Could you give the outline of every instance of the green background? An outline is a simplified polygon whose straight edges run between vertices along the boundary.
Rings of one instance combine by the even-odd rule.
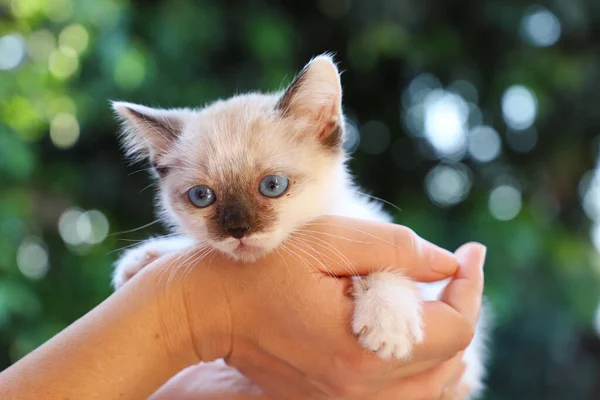
[[[107,100],[120,99],[156,106],[197,106],[235,92],[280,89],[313,55],[332,50],[340,63],[347,115],[362,139],[350,163],[359,183],[374,195],[395,203],[402,211],[389,207],[398,222],[409,226],[424,237],[452,250],[470,239],[487,244],[486,293],[496,313],[487,399],[600,399],[600,341],[593,327],[599,296],[600,256],[594,245],[594,177],[600,120],[600,2],[589,0],[557,0],[540,2],[545,8],[531,8],[531,1],[467,0],[462,1],[406,0],[256,1],[178,0],[127,1],[107,0],[0,0],[0,368],[7,367],[103,300],[110,293],[109,274],[119,249],[160,231],[158,223],[134,232],[117,234],[154,221],[151,181],[140,165],[127,165],[117,144],[117,127]],[[488,125],[496,131],[502,150],[491,162],[481,162],[468,155],[444,157],[407,120],[409,93],[421,82],[439,90],[454,90],[472,109],[466,126]],[[535,101],[535,124],[521,132],[509,129],[502,107],[507,88],[521,84]],[[540,11],[556,17],[561,30],[557,41],[541,46],[527,34],[528,18]],[[516,105],[517,112],[527,110],[528,102]],[[442,131],[454,120],[441,119]],[[442,198],[431,195],[436,183]],[[64,233],[58,233],[62,215]]]

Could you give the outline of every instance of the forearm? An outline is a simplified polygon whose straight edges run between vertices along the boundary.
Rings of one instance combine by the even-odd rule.
[[[190,339],[189,328],[185,321],[177,321],[186,316],[183,312],[163,312],[181,306],[177,300],[160,291],[153,280],[155,274],[145,274],[134,280],[62,332],[4,372],[0,376],[0,399],[78,399],[144,399],[181,369],[198,361]]]

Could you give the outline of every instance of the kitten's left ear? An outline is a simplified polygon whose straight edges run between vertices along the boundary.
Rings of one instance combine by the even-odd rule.
[[[135,104],[123,102],[111,102],[112,107],[123,122],[123,141],[128,155],[143,158],[149,157],[154,165],[159,157],[168,151],[183,128],[183,121],[187,110],[181,109],[166,110],[164,109],[157,109]]]
[[[289,116],[299,118],[309,118],[311,122],[312,132],[324,146],[338,148],[342,145],[343,127],[343,118],[341,106],[342,92],[339,72],[330,55],[324,54],[312,59],[295,78],[280,98],[276,106],[285,117]]]

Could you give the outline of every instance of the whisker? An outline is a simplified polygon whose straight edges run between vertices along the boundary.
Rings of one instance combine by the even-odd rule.
[[[156,180],[148,185],[138,192],[138,194],[140,194],[146,190],[150,188],[159,184],[160,184],[160,180]]]
[[[185,268],[180,278],[180,283],[187,278],[194,268],[198,262],[202,260],[211,253],[214,249],[211,247],[207,247],[207,248],[199,252],[192,259],[185,261]]]
[[[341,251],[331,244],[322,239],[311,236],[301,232],[295,232],[294,234],[303,236],[303,240],[307,241],[316,245],[318,245],[333,252],[340,259],[345,262],[345,265],[341,263],[330,258],[331,260],[335,262],[339,265],[352,276],[358,275],[358,272],[351,262]]]
[[[155,224],[160,222],[159,218],[158,220],[157,218],[156,220],[141,226],[140,227],[128,230],[117,232],[111,234],[108,236],[113,236],[123,234],[135,232],[139,230],[144,229]]]
[[[362,230],[355,228],[337,224],[313,222],[311,223],[306,224],[309,225],[315,225],[330,226],[349,229],[363,234],[374,238],[382,242],[397,248],[404,249],[396,244],[385,240],[381,238]]]
[[[285,264],[287,268],[289,273],[291,274],[291,270],[289,265],[278,248],[274,248],[274,249],[280,257]]]
[[[392,207],[398,211],[402,213],[403,212],[401,208],[400,208],[396,205],[384,199],[356,190],[355,189],[354,193],[360,195],[382,202]]]
[[[281,246],[282,250],[286,251],[296,258],[300,260],[305,268],[306,268],[307,272],[316,279],[314,275],[315,272],[319,272],[315,268],[310,265],[307,261],[296,252],[289,248],[286,244],[282,244]]]
[[[360,241],[344,237],[344,236],[337,235],[325,232],[318,231],[307,229],[296,229],[296,232],[303,232],[313,234],[318,234],[344,240],[354,243],[363,244],[374,244],[374,242],[372,242]]]
[[[140,243],[138,242],[125,246],[112,250],[106,253],[105,255],[110,255],[116,252],[119,252],[136,246]]]
[[[323,262],[318,259],[313,255],[300,246],[300,243],[293,243],[294,239],[293,237],[292,240],[288,241],[287,244],[292,246],[303,253],[310,257],[322,266],[325,273],[326,272],[329,276],[333,277],[336,277],[327,267]],[[308,246],[309,249],[314,251],[314,249],[310,246]]]

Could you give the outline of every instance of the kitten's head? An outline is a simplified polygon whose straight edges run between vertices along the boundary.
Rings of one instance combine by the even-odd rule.
[[[129,154],[138,158],[149,158],[160,181],[159,204],[167,220],[181,231],[239,260],[252,261],[274,249],[296,229],[310,220],[329,211],[334,197],[343,183],[345,176],[342,146],[344,123],[341,107],[341,88],[338,70],[329,56],[319,56],[308,63],[284,92],[273,94],[246,94],[219,101],[200,109],[155,109],[117,101],[112,105],[124,122],[124,143]]]

